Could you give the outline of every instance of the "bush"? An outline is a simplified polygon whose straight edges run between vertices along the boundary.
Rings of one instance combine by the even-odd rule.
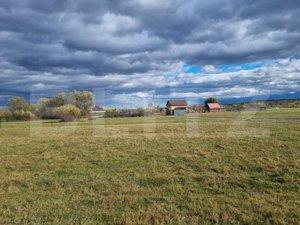
[[[104,117],[108,118],[117,117],[141,117],[147,114],[143,108],[138,108],[140,109],[132,110],[116,110],[114,109],[110,110],[106,110],[104,116]],[[151,115],[150,113],[149,115]]]
[[[142,108],[138,108],[136,112],[137,116],[141,117],[145,115],[145,110]]]
[[[28,121],[34,116],[31,112],[27,111],[26,111],[20,110],[22,111],[16,111],[12,113],[12,116],[13,120]]]
[[[10,110],[6,109],[0,109],[0,119],[1,121],[4,120],[8,121],[11,120],[12,116],[12,114]]]
[[[122,111],[115,109],[107,109],[106,108],[105,113],[119,113]]]
[[[53,110],[54,115],[62,121],[68,122],[76,120],[80,115],[80,109],[73,105],[69,104],[66,105],[58,107]]]

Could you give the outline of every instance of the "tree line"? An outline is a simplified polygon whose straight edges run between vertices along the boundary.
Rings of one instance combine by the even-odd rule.
[[[94,95],[90,92],[86,91],[73,91],[69,93],[63,92],[59,93],[51,98],[40,98],[35,105],[30,104],[22,97],[16,96],[9,99],[8,103],[6,108],[0,109],[0,119],[8,121],[13,120],[21,120],[25,121],[33,118],[40,119],[59,119],[62,121],[73,121],[79,118],[87,118],[95,104],[95,99]]]
[[[59,93],[51,98],[40,98],[36,104],[31,104],[26,101],[23,97],[16,96],[9,99],[8,103],[6,108],[0,109],[0,121],[4,121],[17,120],[25,121],[33,119],[59,119],[62,121],[73,121],[80,118],[87,118],[90,114],[95,103],[95,99],[94,95],[90,92],[86,91],[73,91],[69,93],[63,92]],[[140,108],[133,112],[132,110],[128,111],[128,110],[117,111],[106,110],[105,115],[106,117],[127,116],[143,116],[147,114],[144,109]],[[220,101],[215,98],[211,97],[205,100],[205,109],[208,103],[216,103]],[[157,112],[161,112],[162,110],[158,105],[155,110]]]

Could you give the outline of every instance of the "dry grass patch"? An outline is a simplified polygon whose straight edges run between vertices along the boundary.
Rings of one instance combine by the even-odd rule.
[[[300,147],[299,109],[258,112],[241,126],[246,131],[253,128],[258,132],[268,130],[266,136],[248,133],[232,136],[227,133],[241,120],[236,113],[195,114],[184,117],[122,118],[107,119],[106,121],[84,121],[76,123],[26,122],[3,123],[0,132],[0,224],[298,224],[300,215],[300,184],[299,151]],[[269,122],[271,117],[276,122]],[[295,123],[288,122],[294,118]],[[96,133],[102,128],[102,133]]]

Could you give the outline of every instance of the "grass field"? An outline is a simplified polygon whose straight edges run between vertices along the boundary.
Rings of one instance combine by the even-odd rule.
[[[116,118],[91,120],[72,123],[60,123],[53,121],[13,122],[1,123],[0,132],[0,224],[147,224],[299,224],[300,212],[300,109],[276,109],[258,112],[190,114],[186,116],[174,117]]]

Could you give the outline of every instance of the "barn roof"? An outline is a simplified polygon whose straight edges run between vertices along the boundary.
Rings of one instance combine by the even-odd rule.
[[[221,109],[221,107],[219,103],[209,103],[207,104],[210,109]]]
[[[169,106],[187,106],[187,104],[186,100],[169,100],[166,105]]]

